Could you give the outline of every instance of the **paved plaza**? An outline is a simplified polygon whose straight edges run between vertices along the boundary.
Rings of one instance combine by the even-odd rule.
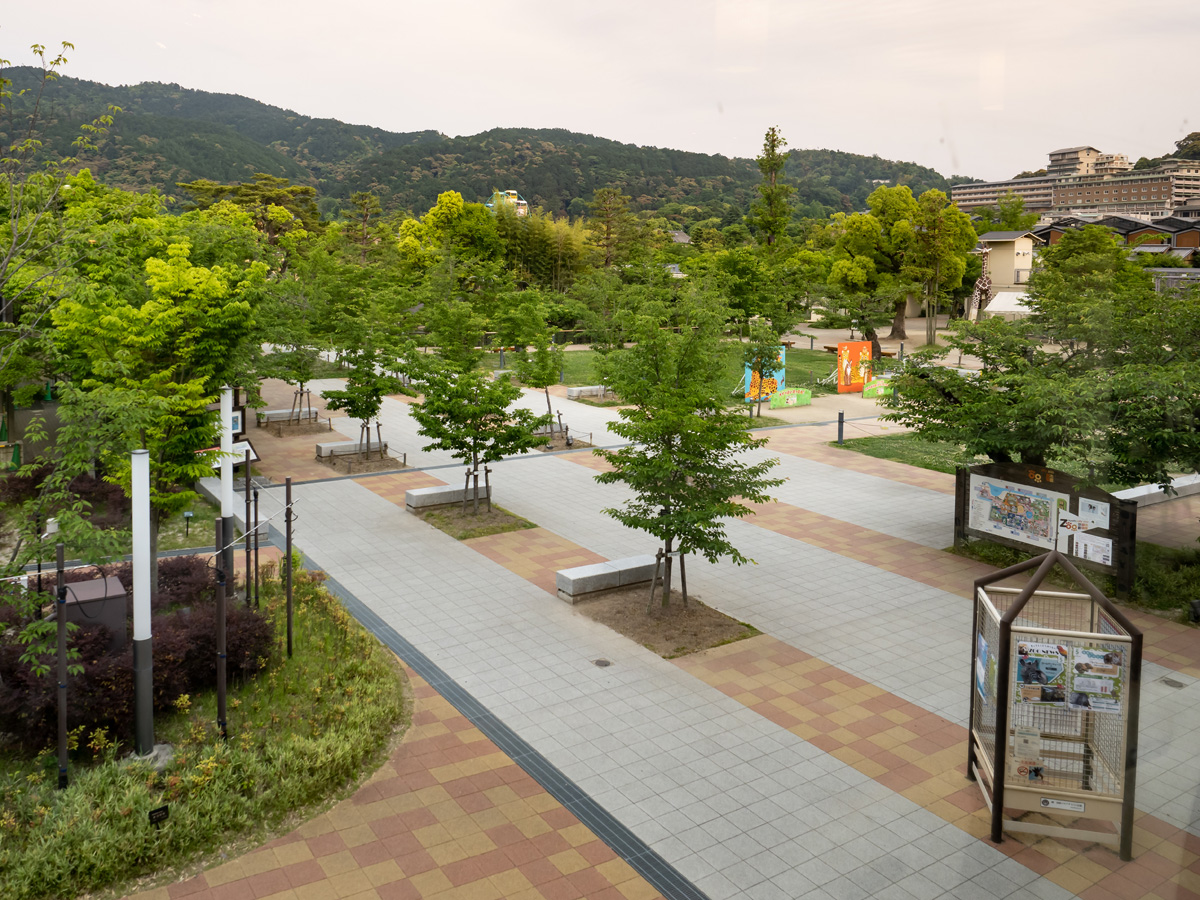
[[[1146,635],[1135,859],[1123,864],[1108,847],[1027,836],[990,844],[980,791],[965,776],[971,623],[970,583],[989,568],[943,552],[951,542],[953,478],[832,448],[837,409],[846,408],[850,435],[885,432],[868,401],[826,398],[794,415],[796,425],[761,432],[771,443],[751,457],[778,456],[785,483],[753,516],[729,524],[731,538],[756,565],[689,563],[689,590],[763,635],[670,662],[587,618],[553,596],[555,569],[654,551],[653,539],[602,514],[625,498],[624,488],[594,482],[604,463],[589,452],[533,453],[492,467],[495,502],[537,524],[535,529],[458,542],[404,511],[405,489],[461,481],[461,467],[443,453],[423,453],[404,399],[388,398],[382,418],[384,439],[416,469],[344,479],[323,476],[302,449],[263,455],[268,474],[297,476],[296,544],[409,669],[414,689],[414,726],[386,764],[353,797],[259,850],[180,882],[138,895],[145,898],[440,898],[444,900],[615,898],[916,898],[1200,898],[1200,642],[1192,629],[1146,614],[1131,614]],[[567,423],[602,447],[619,441],[606,427],[616,412],[554,398]],[[1184,543],[1196,519],[1167,504],[1147,511],[1139,528]],[[358,422],[335,417],[332,428],[357,440]],[[271,489],[264,509],[282,501],[282,490]],[[523,401],[536,411],[545,399],[534,393]]]

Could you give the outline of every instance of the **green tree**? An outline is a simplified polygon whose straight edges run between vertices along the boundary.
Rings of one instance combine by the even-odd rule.
[[[778,459],[748,464],[738,457],[743,451],[762,446],[767,441],[750,437],[739,414],[725,406],[719,386],[725,356],[720,337],[729,310],[701,289],[692,288],[672,307],[648,302],[633,315],[630,326],[636,342],[631,348],[612,354],[606,366],[606,380],[631,407],[622,409],[611,429],[631,443],[615,450],[594,450],[614,467],[596,478],[600,483],[625,483],[635,494],[623,507],[603,511],[628,527],[644,530],[663,542],[666,564],[662,604],[670,603],[673,552],[701,554],[711,562],[726,556],[739,564],[750,561],[727,539],[723,520],[745,516],[752,511],[744,504],[769,501],[768,491],[783,482],[766,476]]]
[[[746,219],[757,231],[769,253],[773,253],[779,240],[791,220],[790,197],[796,189],[785,181],[784,174],[789,154],[782,149],[788,145],[776,126],[772,125],[765,133],[762,153],[755,159],[764,181],[758,186],[759,197],[751,206],[751,213]]]
[[[763,393],[762,385],[770,375],[780,367],[780,336],[772,326],[765,321],[759,320],[751,323],[749,341],[744,347],[744,360],[752,377],[746,391],[757,398],[757,415],[761,417]],[[754,391],[755,382],[758,386],[758,391]]]
[[[251,182],[223,184],[207,179],[201,179],[188,183],[178,183],[177,187],[191,194],[194,208],[204,210],[224,200],[233,203],[250,213],[258,230],[267,236],[269,243],[277,245],[283,235],[292,230],[301,229],[312,232],[320,229],[320,215],[316,203],[316,188],[306,185],[292,185],[289,179],[256,172]]]
[[[217,417],[209,408],[217,402],[222,384],[239,382],[245,374],[246,346],[253,331],[253,310],[268,271],[264,262],[252,262],[248,267],[196,266],[191,263],[191,245],[185,240],[169,245],[162,257],[152,257],[145,262],[145,285],[148,295],[106,289],[102,265],[53,311],[54,343],[61,368],[79,389],[63,397],[68,416],[83,422],[93,409],[117,418],[106,429],[109,440],[57,445],[56,465],[79,470],[98,458],[107,477],[129,491],[129,450],[142,446],[150,451],[152,517],[150,530],[153,560],[161,522],[195,502],[191,484],[212,473],[212,455],[199,453],[218,442]]]
[[[519,306],[513,325],[518,349],[514,365],[518,379],[527,387],[544,390],[547,407],[547,414],[553,423],[553,412],[548,387],[559,382],[563,364],[563,348],[553,342],[554,330],[547,325],[544,312],[537,302],[530,300]]]
[[[494,381],[487,375],[476,372],[462,372],[445,365],[433,365],[413,376],[422,391],[422,402],[410,406],[410,414],[418,425],[418,433],[431,440],[422,450],[445,450],[468,466],[463,510],[466,506],[466,493],[471,492],[473,512],[478,512],[480,466],[484,467],[485,482],[489,484],[487,466],[507,456],[526,452],[545,443],[547,438],[533,434],[535,430],[549,425],[550,416],[536,416],[529,410],[520,408],[508,409],[521,395],[521,390],[506,377]]]
[[[1026,231],[1036,224],[1040,216],[1037,212],[1025,213],[1025,199],[1009,190],[997,200],[997,207],[982,207],[973,211],[981,218],[975,229],[980,235],[990,231]]]
[[[940,299],[945,291],[959,287],[967,270],[967,258],[979,240],[969,218],[955,206],[942,191],[930,190],[922,194],[917,202],[917,213],[908,224],[911,231],[911,249],[906,255],[902,273],[925,284],[926,344],[936,343],[936,325]]]
[[[72,44],[63,41],[61,53],[49,59],[44,46],[35,44],[31,49],[38,62],[38,79],[32,88],[15,91],[8,75],[9,61],[0,58],[0,219],[5,225],[0,241],[0,396],[9,435],[14,436],[16,395],[46,381],[44,337],[49,314],[61,296],[63,276],[77,260],[94,251],[96,245],[83,237],[96,219],[73,220],[65,214],[66,200],[72,186],[71,172],[78,166],[77,153],[97,150],[94,142],[105,134],[119,108],[110,106],[106,113],[83,125],[71,145],[70,155],[58,155],[46,149],[45,93],[58,78]]]
[[[351,210],[343,212],[343,216],[353,224],[353,241],[360,246],[360,264],[366,266],[368,250],[377,239],[372,232],[371,223],[382,215],[382,208],[377,197],[372,192],[358,191],[351,194]]]
[[[626,260],[639,236],[638,225],[628,206],[630,198],[615,188],[605,187],[597,190],[589,207],[589,217],[587,223],[593,241],[601,253],[603,267],[608,268]]]
[[[327,402],[328,408],[345,411],[349,417],[360,420],[359,458],[369,458],[371,446],[370,424],[372,419],[378,419],[384,396],[404,390],[398,379],[382,371],[381,361],[378,353],[372,350],[363,350],[355,354],[345,389],[334,389],[323,391],[321,395]],[[382,459],[383,448],[380,442],[379,450]]]

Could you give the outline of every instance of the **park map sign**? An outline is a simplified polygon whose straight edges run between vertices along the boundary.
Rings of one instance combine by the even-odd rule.
[[[955,544],[974,538],[1040,552],[1055,549],[1087,567],[1116,575],[1120,591],[1129,591],[1133,580],[1136,527],[1136,502],[1120,499],[1095,487],[1083,487],[1078,479],[1059,471],[1021,464],[991,464],[958,469],[956,484]]]

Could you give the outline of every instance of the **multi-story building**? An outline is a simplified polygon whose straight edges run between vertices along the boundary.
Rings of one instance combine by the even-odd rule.
[[[1152,220],[1186,213],[1177,211],[1195,209],[1189,202],[1200,200],[1200,161],[1169,159],[1154,167],[1135,170],[1124,154],[1102,153],[1094,147],[1084,146],[1052,151],[1046,176],[997,182],[958,185],[951,189],[952,200],[965,211],[984,206],[995,206],[1000,198],[1010,192],[1023,198],[1027,211],[1044,213],[1056,217],[1071,215],[1088,216],[1120,215]]]
[[[953,202],[963,211],[986,206],[995,207],[999,199],[1009,193],[1023,198],[1026,211],[1035,212],[1047,211],[1053,206],[1054,190],[1057,178],[1045,176],[999,182],[962,184],[953,187],[951,193]]]
[[[1152,168],[1125,171],[1114,174],[1089,174],[1059,178],[1054,186],[1051,214],[1073,214],[1123,215],[1149,219],[1171,216],[1176,207],[1183,206],[1187,200],[1200,197],[1200,161],[1170,159]]]

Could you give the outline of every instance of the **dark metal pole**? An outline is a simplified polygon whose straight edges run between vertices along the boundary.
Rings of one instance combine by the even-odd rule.
[[[250,602],[251,565],[251,549],[249,536],[251,517],[251,484],[250,461],[250,453],[248,449],[245,453],[244,467],[245,465],[244,482],[245,504],[244,532],[245,544],[245,602],[248,607]]]
[[[259,545],[260,541],[259,532],[259,491],[256,487],[253,492],[254,549],[253,554],[253,567],[254,603],[256,609],[259,605]]]
[[[1129,667],[1129,682],[1125,690],[1126,718],[1126,748],[1119,853],[1121,860],[1128,861],[1132,859],[1133,828],[1135,811],[1134,807],[1138,751],[1140,710],[1140,697],[1142,674],[1143,635],[1139,632],[1131,635]]]
[[[904,358],[904,343],[902,340],[899,345],[898,362],[902,362]]]
[[[217,651],[217,711],[218,727],[222,738],[227,738],[226,697],[226,572],[224,568],[224,554],[218,550],[216,557],[216,603],[217,631],[216,635]],[[223,533],[223,521],[219,517],[216,521],[216,534],[218,541]]]
[[[286,623],[287,656],[291,659],[293,651],[293,561],[292,550],[293,530],[292,493],[292,477],[286,477],[285,484],[285,561]]]
[[[67,626],[65,605],[67,593],[64,568],[65,555],[63,542],[58,542],[56,546],[57,628],[57,673],[58,677],[57,698],[58,738],[58,789],[64,789],[68,786],[67,697]]]
[[[837,443],[840,445],[844,443],[844,427],[845,415],[844,410],[839,410],[838,415],[838,434]]]
[[[814,350],[815,337],[811,335],[810,336],[810,350]]]

